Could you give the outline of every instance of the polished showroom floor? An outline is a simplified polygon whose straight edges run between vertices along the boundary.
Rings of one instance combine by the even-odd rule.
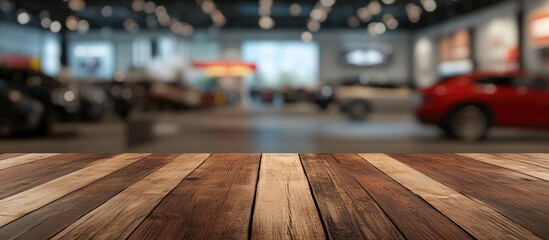
[[[57,126],[54,134],[49,137],[19,137],[7,139],[0,139],[0,152],[171,152],[306,152],[382,152],[386,153],[405,152],[549,152],[549,131],[504,129],[498,129],[492,132],[488,140],[478,143],[464,143],[454,140],[441,138],[437,128],[419,125],[415,121],[413,115],[404,111],[377,113],[364,122],[350,122],[335,109],[325,112],[318,111],[314,106],[302,104],[282,108],[266,107],[252,109],[224,108],[179,112],[151,113],[144,118],[155,120],[148,131],[153,135],[139,144],[127,144],[128,133],[139,133],[147,130],[139,126],[130,128],[125,122],[110,117],[100,123],[68,123]]]

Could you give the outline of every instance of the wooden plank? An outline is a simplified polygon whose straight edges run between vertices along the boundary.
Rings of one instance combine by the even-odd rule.
[[[541,238],[494,210],[484,203],[464,195],[452,189],[441,183],[393,158],[383,154],[358,154],[363,158],[390,177],[419,196],[475,237],[481,239],[539,239]],[[441,172],[445,174],[448,172]]]
[[[146,177],[131,186],[75,222],[52,238],[54,239],[126,239],[160,201],[186,177],[205,161],[209,154],[186,154],[180,156]],[[187,205],[188,202],[177,202],[177,207],[174,207],[174,212],[179,207]],[[182,214],[181,218],[188,217]]]
[[[422,172],[428,176],[452,188],[461,193],[479,200],[487,204],[492,208],[545,239],[549,238],[549,204],[549,182],[500,167],[484,163],[453,154],[406,154],[404,155],[391,155],[406,164]]]
[[[256,195],[252,228],[252,239],[325,239],[325,235],[322,224],[313,200],[307,179],[304,172],[298,154],[263,154],[261,161],[260,172]]]
[[[48,204],[53,201],[58,199],[88,184],[113,172],[129,165],[147,156],[149,154],[122,154],[105,161],[99,161],[87,167],[64,176],[53,180],[33,188],[0,200],[0,227],[5,225],[15,220],[20,217]]]
[[[496,155],[511,159],[535,165],[546,168],[549,168],[549,155],[547,154],[498,154]]]
[[[253,202],[258,174],[260,154],[214,154],[200,167],[175,188],[143,222],[128,239],[247,239]]]
[[[36,161],[23,164],[0,170],[0,199],[2,199],[37,186],[87,166],[99,160],[111,157],[113,154],[63,154]]]
[[[4,154],[0,154],[0,160],[2,160],[15,157],[20,156],[25,154],[19,153],[2,153]]]
[[[0,161],[0,170],[27,163],[53,156],[60,155],[58,154],[26,154],[24,155],[18,156],[6,159]]]
[[[356,182],[342,166],[335,164],[336,160],[330,155],[324,154],[302,154],[301,158],[304,167],[327,230],[328,234],[331,239],[403,239],[403,237],[397,228],[384,213],[382,210],[362,187]]]
[[[507,158],[497,156],[493,154],[458,154],[458,155],[470,158],[475,160],[505,168],[515,171],[544,180],[549,181],[549,169],[519,161],[514,160]]]
[[[154,154],[150,156],[104,177],[84,187],[16,220],[0,229],[0,239],[43,239],[50,238],[86,214],[107,201],[131,185],[159,168],[172,160],[177,155],[158,154]]]
[[[333,154],[334,158],[345,168],[370,195],[383,210],[403,234],[408,239],[473,239],[473,237],[453,222],[422,199],[398,183],[393,180],[356,154]]]

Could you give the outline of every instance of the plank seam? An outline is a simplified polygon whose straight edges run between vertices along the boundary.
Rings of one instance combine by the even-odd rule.
[[[132,231],[126,238],[128,240],[143,223],[157,208],[171,193],[181,185],[181,183],[191,175],[199,168],[209,159],[211,158],[212,154],[210,153],[208,157],[202,161],[199,165],[188,174],[172,189],[159,201],[143,219]],[[175,155],[174,159],[181,155],[183,154],[178,154],[180,155]],[[153,171],[151,174],[155,172],[157,171]]]
[[[316,208],[317,212],[318,215],[322,225],[325,236],[325,239],[330,239],[328,232],[327,227],[320,209],[320,207],[318,203],[312,186],[310,181],[309,176],[306,169],[303,164],[302,155],[300,154],[298,154],[301,166],[307,179],[308,187],[309,185],[309,190]]]
[[[252,238],[253,226],[253,222],[255,213],[255,209],[257,198],[257,194],[259,185],[259,181],[261,176],[260,174],[261,168],[261,164],[263,159],[264,153],[260,154],[258,166],[257,175],[252,203],[251,212],[249,220],[248,229],[248,240],[251,240]]]

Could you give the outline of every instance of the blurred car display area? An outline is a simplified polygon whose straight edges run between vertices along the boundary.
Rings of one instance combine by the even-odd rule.
[[[329,152],[455,152],[470,151],[493,152],[549,152],[549,126],[549,0],[499,1],[438,1],[432,0],[410,1],[377,0],[365,1],[271,1],[151,0],[105,1],[71,0],[53,2],[0,0],[0,151],[13,152],[119,152],[123,151],[162,152]]]

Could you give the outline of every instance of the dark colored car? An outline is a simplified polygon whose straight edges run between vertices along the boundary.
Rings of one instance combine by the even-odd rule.
[[[131,113],[135,111],[139,111],[144,109],[146,104],[146,90],[144,86],[137,84],[128,83],[122,82],[111,82],[102,82],[97,84],[104,90],[112,105],[112,109],[123,119],[127,119]]]
[[[50,125],[46,116],[43,105],[38,101],[19,91],[9,88],[4,80],[0,80],[0,137],[7,137],[13,134],[23,132],[29,132],[48,133]]]
[[[83,82],[77,82],[79,92],[81,107],[80,113],[83,120],[96,121],[101,119],[108,108],[108,102],[107,96],[105,92],[102,88],[92,84]]]
[[[44,107],[45,115],[45,119],[51,119],[46,122],[74,120],[79,118],[80,105],[78,91],[48,76],[41,73],[22,69],[16,69],[0,67],[0,77],[4,82],[7,88],[19,91],[41,102]]]
[[[534,128],[549,128],[549,77],[537,76],[520,73],[499,74],[481,73],[476,73],[468,75],[447,79],[427,89],[422,90],[418,99],[419,103],[416,109],[416,115],[421,122],[438,125],[447,135],[467,141],[476,141],[484,138],[491,127],[496,126]]]

